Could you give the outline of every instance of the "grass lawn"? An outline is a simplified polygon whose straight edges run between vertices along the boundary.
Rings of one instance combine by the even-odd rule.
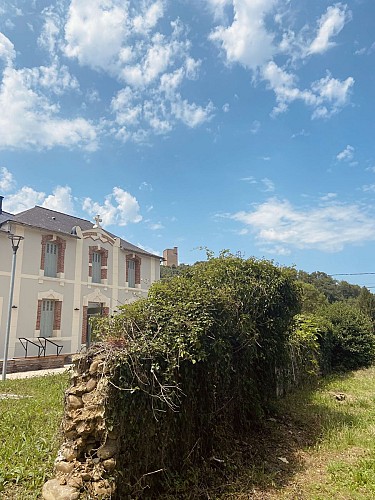
[[[68,374],[60,374],[17,380],[8,380],[0,383],[0,499],[6,499],[23,500],[36,499],[40,493],[43,483],[52,473],[53,464],[59,444],[58,432],[62,415],[64,391],[68,383]],[[9,395],[4,399],[4,394]]]
[[[195,498],[246,500],[283,500],[287,499],[304,500],[369,500],[375,498],[375,367],[321,380],[317,388],[300,390],[277,402],[273,412],[251,436],[243,436],[243,440],[231,443],[226,453],[214,452],[219,461],[209,462],[209,466],[214,475],[211,486],[202,487],[197,484],[186,493],[188,488],[171,498]],[[10,380],[0,384],[0,392],[28,397],[0,399],[0,499],[28,500],[38,498],[43,483],[52,473],[53,462],[58,448],[58,430],[61,419],[63,394],[68,382],[68,376],[64,374],[30,379]]]
[[[235,481],[229,480],[216,498],[226,499],[283,500],[287,499],[304,500],[369,500],[375,498],[375,367],[342,375],[337,375],[321,380],[317,390],[300,390],[278,402],[275,414],[266,421],[265,429],[259,437],[261,452],[257,446],[253,447],[254,459],[251,466],[242,467]]]

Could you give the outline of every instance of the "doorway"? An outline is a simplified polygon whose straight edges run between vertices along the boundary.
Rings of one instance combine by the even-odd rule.
[[[87,313],[87,338],[86,343],[87,347],[89,347],[91,343],[92,332],[91,331],[92,329],[90,321],[90,318],[97,316],[101,316],[103,313],[103,303],[93,302],[88,302]]]

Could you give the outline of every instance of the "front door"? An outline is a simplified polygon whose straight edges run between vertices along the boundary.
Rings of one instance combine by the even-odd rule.
[[[54,300],[43,300],[42,303],[41,315],[40,332],[40,337],[52,337],[53,333],[54,315]]]
[[[102,315],[103,308],[103,304],[99,303],[90,302],[88,303],[87,316],[87,340],[86,342],[88,347],[90,345],[91,341],[91,327],[90,318],[95,316],[99,316]]]

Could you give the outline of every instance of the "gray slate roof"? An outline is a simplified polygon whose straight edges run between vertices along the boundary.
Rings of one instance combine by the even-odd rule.
[[[91,229],[95,226],[93,223],[84,219],[62,213],[39,206],[35,206],[34,208],[21,212],[15,215],[7,214],[2,212],[8,216],[5,220],[0,219],[0,224],[6,220],[12,219],[16,222],[38,228],[58,233],[62,233],[66,235],[72,236],[72,230],[75,226],[79,226],[84,231]],[[158,258],[162,258],[159,256],[148,252],[132,244],[126,240],[120,239],[122,249]],[[116,238],[117,236],[105,230],[109,235]]]
[[[3,211],[2,212],[0,215],[0,225],[7,221],[14,219],[14,215],[11,214],[7,212]]]

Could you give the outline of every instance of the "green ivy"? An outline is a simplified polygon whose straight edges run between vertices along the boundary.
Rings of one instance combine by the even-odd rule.
[[[245,260],[225,252],[219,257],[192,266],[166,281],[153,284],[146,299],[124,306],[119,314],[111,318],[100,318],[92,325],[96,341],[106,341],[106,346],[115,346],[112,355],[113,385],[122,389],[115,397],[117,420],[123,427],[122,469],[130,475],[122,484],[135,484],[144,473],[150,470],[179,471],[186,466],[211,455],[219,444],[221,432],[240,435],[266,411],[269,401],[276,396],[281,372],[285,376],[285,366],[289,365],[293,334],[293,318],[300,309],[300,289],[293,269],[276,267],[271,261],[252,259]],[[157,476],[147,477],[148,485],[162,480]],[[121,495],[129,495],[125,485]]]

